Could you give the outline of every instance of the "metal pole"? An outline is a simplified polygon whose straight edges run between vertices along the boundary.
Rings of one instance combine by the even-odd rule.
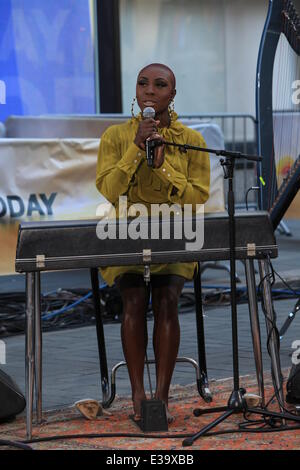
[[[272,297],[269,276],[270,275],[269,266],[266,260],[259,260],[259,267],[260,275],[263,287],[263,300],[265,309],[267,334],[270,339],[269,343],[271,360],[271,365],[275,382],[276,387],[279,392],[279,396],[281,403],[279,403],[281,411],[283,411],[284,395],[283,396],[281,369],[279,349],[276,334],[273,327],[276,323],[273,307]]]
[[[26,401],[27,405],[26,412],[26,422],[27,440],[32,438],[33,403],[34,391],[34,377],[35,359],[34,352],[35,348],[34,339],[34,313],[35,307],[34,303],[35,297],[35,278],[34,273],[26,273],[26,327],[25,350],[25,375]]]
[[[197,347],[198,349],[198,360],[200,371],[200,378],[197,382],[197,386],[200,396],[207,402],[212,402],[212,395],[210,391],[209,386],[207,371],[206,355],[205,340],[204,323],[203,314],[202,293],[201,280],[201,265],[199,261],[197,271],[194,275],[195,306],[196,314]]]
[[[232,340],[233,362],[233,369],[234,391],[238,393],[239,387],[239,367],[238,344],[238,328],[237,311],[236,288],[236,268],[235,247],[236,243],[235,232],[235,206],[233,184],[234,160],[228,160],[224,163],[227,163],[228,171],[228,204],[229,226],[229,235],[230,257],[230,275],[231,297],[231,309],[232,331]]]
[[[99,288],[98,269],[92,268],[90,271],[94,307],[96,323],[97,340],[100,365],[101,381],[102,392],[103,404],[109,399],[109,386],[108,371],[106,350],[105,341],[104,331],[102,318],[100,298],[99,292]]]
[[[253,347],[257,378],[259,393],[262,399],[262,406],[265,406],[264,385],[263,370],[263,366],[261,344],[260,324],[259,323],[258,308],[256,290],[256,283],[255,279],[254,262],[252,259],[247,259],[245,263],[245,271],[247,284],[249,313],[250,319],[252,338]]]
[[[36,389],[35,387],[36,395],[37,422],[40,424],[42,421],[42,335],[41,312],[40,285],[40,272],[34,272],[35,280],[35,365],[36,365],[35,369]]]

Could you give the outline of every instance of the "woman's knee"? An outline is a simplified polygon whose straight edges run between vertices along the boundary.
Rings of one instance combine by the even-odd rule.
[[[152,300],[154,313],[162,315],[163,314],[170,317],[177,316],[178,310],[179,293],[176,287],[169,286],[157,290]]]
[[[135,315],[144,314],[146,310],[147,306],[147,297],[143,291],[137,291],[131,288],[130,290],[122,292],[123,314],[126,315]]]

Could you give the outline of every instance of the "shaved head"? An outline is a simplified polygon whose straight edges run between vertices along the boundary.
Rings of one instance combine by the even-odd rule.
[[[144,71],[149,68],[155,68],[160,69],[158,68],[165,70],[169,74],[174,90],[176,87],[176,80],[175,76],[173,72],[167,65],[159,63],[153,63],[144,67],[139,73],[139,75]]]
[[[156,119],[162,123],[162,126],[168,126],[170,123],[169,107],[173,100],[176,94],[176,80],[173,71],[166,65],[158,63],[152,63],[142,68],[137,77],[136,90],[136,96],[138,105],[142,112],[147,107],[154,107]]]

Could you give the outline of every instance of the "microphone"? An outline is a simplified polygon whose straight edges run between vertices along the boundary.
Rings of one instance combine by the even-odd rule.
[[[154,108],[150,107],[146,107],[145,109],[144,107],[143,114],[143,118],[145,119],[154,118],[155,116],[155,112]]]
[[[154,151],[155,145],[153,145],[154,141],[152,141],[146,140],[145,144],[146,150],[146,156],[147,164],[149,167],[153,167],[154,153]],[[146,119],[154,118],[155,116],[155,112],[154,108],[150,107],[146,107],[143,111],[143,118]]]

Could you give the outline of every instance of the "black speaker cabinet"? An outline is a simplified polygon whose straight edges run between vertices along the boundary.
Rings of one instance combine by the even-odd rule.
[[[14,417],[23,411],[26,405],[25,399],[19,388],[11,378],[7,374],[0,370],[0,422],[3,422]]]
[[[289,377],[287,383],[287,387],[286,385],[287,390],[286,401],[291,404],[299,404],[300,406],[300,364],[296,365],[293,365],[290,371]]]

